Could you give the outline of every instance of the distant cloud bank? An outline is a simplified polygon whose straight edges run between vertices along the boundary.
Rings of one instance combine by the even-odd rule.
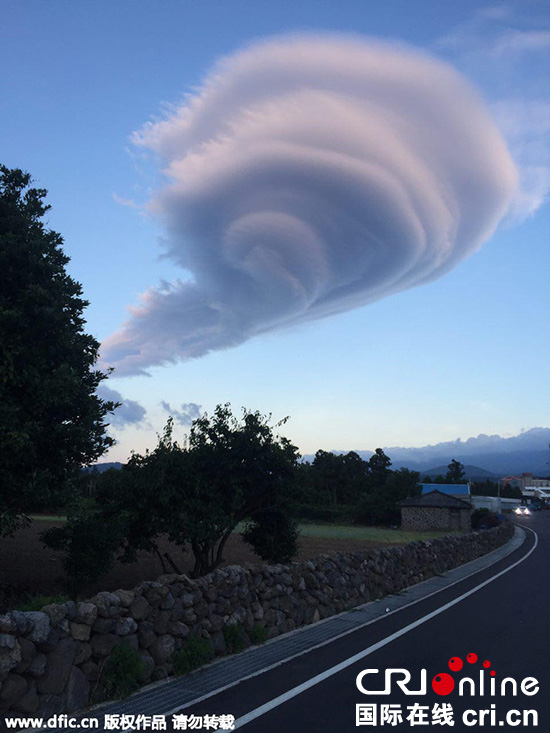
[[[146,373],[149,367],[203,356],[209,352],[238,345],[254,336],[355,308],[443,276],[487,241],[508,209],[517,187],[517,172],[499,132],[478,96],[452,68],[411,48],[366,41],[356,37],[292,36],[258,44],[218,63],[201,88],[166,120],[146,125],[135,137],[136,144],[158,154],[170,183],[151,202],[150,209],[165,222],[169,244],[167,253],[185,279],[148,290],[123,327],[103,344],[103,360],[115,366],[117,375]]]
[[[543,475],[550,475],[550,428],[536,427],[523,431],[516,436],[503,437],[497,434],[489,435],[483,434],[463,440],[447,441],[421,447],[385,447],[384,451],[392,460],[394,467],[403,466],[420,470],[427,470],[434,467],[448,464],[452,458],[467,464],[471,464],[496,473],[518,473],[529,471]],[[356,450],[358,454],[367,459],[372,455],[372,451]],[[338,450],[338,454],[349,450]],[[311,455],[305,459],[312,460]]]
[[[414,457],[418,460],[430,460],[436,457],[444,457],[456,453],[463,457],[473,458],[490,452],[505,455],[517,451],[542,451],[550,460],[550,428],[537,427],[526,430],[515,436],[503,437],[497,434],[489,435],[483,434],[463,440],[449,441],[439,443],[421,448],[387,448],[388,452],[392,452],[402,458],[408,456]]]

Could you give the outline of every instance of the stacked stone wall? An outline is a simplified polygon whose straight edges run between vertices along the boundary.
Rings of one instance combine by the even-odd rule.
[[[145,663],[144,684],[168,676],[172,671],[172,655],[190,635],[199,635],[209,640],[216,656],[227,652],[223,630],[226,625],[241,624],[248,635],[256,625],[264,627],[271,638],[397,591],[472,560],[505,543],[513,535],[513,525],[506,523],[495,529],[355,553],[335,553],[304,562],[270,566],[264,565],[230,566],[195,580],[183,575],[163,575],[156,581],[141,582],[135,589],[100,593],[86,601],[52,604],[36,612],[13,611],[0,617],[0,711],[11,714],[49,716],[55,713],[76,711],[101,695],[101,675],[105,662],[116,646],[124,642],[137,650]]]
[[[402,525],[402,529],[419,530],[468,531],[471,527],[471,508],[428,507],[423,507],[405,506],[401,508]]]

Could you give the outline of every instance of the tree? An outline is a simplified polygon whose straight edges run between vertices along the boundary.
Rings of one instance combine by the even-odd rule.
[[[368,464],[361,459],[359,455],[353,451],[346,454],[336,454],[322,450],[318,450],[311,466],[310,475],[313,486],[315,497],[319,501],[324,504],[330,503],[335,507],[342,504],[350,504],[355,503],[366,486],[368,470]]]
[[[410,496],[417,496],[422,492],[419,483],[419,473],[405,468],[397,470],[387,470],[386,479],[384,485],[379,485],[370,493],[363,497],[356,507],[354,515],[356,522],[367,524],[398,524],[400,519],[400,512],[398,502]]]
[[[288,439],[275,434],[270,424],[270,416],[244,410],[240,423],[232,414],[229,404],[217,406],[211,417],[206,414],[193,423],[189,438],[193,483],[192,504],[186,506],[187,523],[186,532],[190,540],[195,559],[194,576],[201,575],[220,565],[225,543],[240,521],[277,509],[291,510],[290,500],[296,476],[298,450]],[[282,527],[281,523],[271,523],[272,531],[278,526]],[[285,418],[274,427],[279,427],[286,422]]]
[[[311,472],[314,486],[317,493],[322,497],[323,503],[331,503],[335,506],[339,503],[338,498],[338,490],[340,485],[341,475],[341,456],[324,450],[318,450],[315,455],[311,468]]]
[[[369,460],[368,463],[371,485],[375,488],[381,487],[385,485],[387,479],[390,474],[390,467],[392,463],[390,459],[381,448],[377,448]]]
[[[220,566],[226,541],[240,522],[248,519],[270,534],[271,552],[264,541],[260,549],[272,559],[291,553],[294,525],[288,521],[282,521],[277,513],[283,511],[288,519],[297,468],[298,450],[288,439],[276,435],[267,416],[245,410],[240,421],[232,415],[230,405],[217,405],[212,417],[206,414],[193,422],[187,445],[179,445],[172,437],[173,422],[170,418],[156,448],[142,455],[134,454],[122,470],[99,482],[96,500],[105,526],[124,527],[119,535],[124,560],[132,561],[138,549],[156,552],[163,564],[166,559],[175,571],[180,571],[171,557],[159,554],[158,539],[165,535],[178,546],[190,545],[196,561],[191,576],[198,577]],[[251,532],[250,539],[256,550],[258,532]],[[286,547],[282,555],[276,545],[283,543]],[[71,530],[67,526],[65,534],[69,539]],[[72,551],[66,542],[67,553]]]
[[[452,483],[459,483],[463,482],[465,474],[464,468],[463,464],[453,458],[448,465],[448,469],[446,477],[447,482]]]
[[[84,331],[85,321],[82,313],[88,304],[82,297],[82,287],[65,271],[69,259],[62,250],[63,239],[59,234],[46,228],[42,220],[49,207],[44,201],[47,191],[30,187],[31,177],[20,170],[0,166],[0,535],[6,535],[28,522],[28,512],[38,503],[56,502],[64,495],[81,466],[92,463],[112,445],[113,439],[106,435],[105,416],[118,405],[98,398],[96,388],[108,375],[95,368],[100,343]]]

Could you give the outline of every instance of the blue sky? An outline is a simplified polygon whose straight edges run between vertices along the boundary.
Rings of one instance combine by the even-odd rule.
[[[1,160],[8,165],[27,169],[49,192],[50,226],[63,234],[71,269],[89,299],[88,328],[101,342],[118,331],[142,292],[164,280],[171,282],[182,275],[172,260],[159,257],[167,232],[165,222],[144,207],[166,184],[156,157],[131,142],[131,135],[148,121],[163,119],[204,81],[217,60],[261,40],[290,33],[353,33],[395,43],[405,42],[449,63],[477,87],[505,139],[520,176],[522,195],[514,198],[511,210],[482,248],[439,279],[344,312],[267,331],[229,349],[214,350],[201,358],[149,368],[150,376],[113,376],[108,385],[147,411],[130,411],[128,425],[112,427],[118,442],[108,458],[123,461],[132,449],[151,447],[168,414],[161,401],[178,410],[191,403],[209,411],[220,401],[272,413],[275,418],[291,415],[284,431],[306,454],[323,449],[372,449],[380,445],[412,446],[485,434],[511,435],[535,426],[547,426],[550,402],[548,386],[550,293],[548,288],[550,216],[548,206],[550,107],[546,75],[550,45],[550,14],[541,2],[497,3],[398,0],[330,2],[129,1],[84,3],[24,1],[2,4],[4,73],[0,93],[5,108],[0,123]]]

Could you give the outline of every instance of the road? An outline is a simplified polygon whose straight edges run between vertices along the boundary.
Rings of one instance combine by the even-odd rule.
[[[190,716],[233,714],[237,720],[237,727],[248,733],[332,733],[356,730],[356,704],[374,705],[378,716],[377,727],[388,730],[425,729],[446,730],[452,726],[437,721],[444,704],[452,705],[453,731],[492,727],[550,732],[550,679],[548,653],[550,638],[550,511],[517,519],[527,530],[527,539],[521,547],[502,561],[435,595],[317,649],[178,712]],[[364,676],[364,686],[370,690],[383,690],[384,670],[407,669],[412,677],[409,688],[418,691],[421,687],[421,670],[426,669],[426,693],[406,695],[394,683],[390,694],[365,695],[358,690],[355,679],[365,669],[379,669],[381,674]],[[455,689],[446,696],[436,694],[432,688],[432,679],[445,672],[455,679]],[[380,725],[381,705],[401,706],[402,723]],[[520,683],[525,678],[537,678],[539,690],[535,695],[522,694]],[[464,685],[465,694],[459,696],[459,681],[468,676],[475,682],[475,694],[468,694],[468,684]],[[500,694],[501,680],[506,677],[516,679],[519,694],[512,696],[513,682],[507,682],[505,696]],[[459,672],[448,668],[450,658],[463,660],[464,666]],[[489,695],[491,670],[495,670],[496,696]],[[485,682],[485,695],[480,695],[480,672]],[[363,721],[368,720],[373,708],[362,710]],[[537,685],[527,682],[526,690],[532,694]],[[532,710],[525,723],[522,718],[524,710]],[[366,656],[354,662],[352,657],[367,652]],[[469,663],[468,654],[477,656],[477,662]],[[477,588],[502,571],[500,577]],[[483,670],[482,662],[490,661],[489,669]],[[440,705],[438,713],[433,712],[434,704]],[[364,723],[363,730],[375,727]]]

